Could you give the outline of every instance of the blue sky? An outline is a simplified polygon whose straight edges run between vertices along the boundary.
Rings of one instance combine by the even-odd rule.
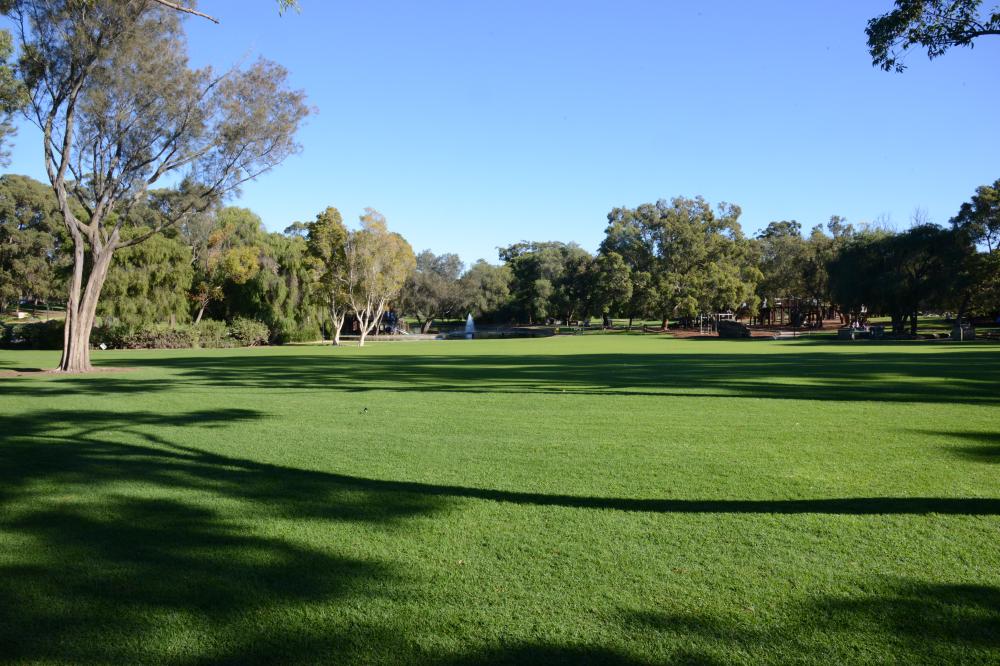
[[[496,247],[524,239],[576,241],[591,250],[600,242],[610,208],[684,195],[740,204],[748,234],[777,219],[797,219],[807,228],[839,213],[855,223],[888,216],[901,229],[919,206],[936,222],[946,223],[977,186],[1000,178],[1000,38],[932,60],[913,52],[906,74],[891,74],[872,68],[865,46],[865,21],[890,7],[890,0],[805,1],[797,0],[603,1],[563,0],[449,2],[300,0],[302,11],[278,17],[272,0],[202,0],[199,8],[222,18],[222,24],[188,20],[192,62],[224,68],[258,54],[282,63],[317,111],[299,135],[304,151],[247,188],[236,204],[253,208],[273,231],[334,205],[352,222],[367,205],[379,209],[416,249],[457,252],[465,260],[496,259]],[[10,171],[43,177],[39,141],[30,127],[19,134]]]

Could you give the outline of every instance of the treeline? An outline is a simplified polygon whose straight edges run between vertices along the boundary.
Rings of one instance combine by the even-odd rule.
[[[116,254],[99,302],[96,338],[121,346],[223,345],[226,339],[278,343],[339,338],[343,329],[361,338],[410,316],[424,333],[438,320],[464,317],[468,311],[481,322],[531,324],[602,317],[687,322],[715,312],[770,322],[777,306],[793,326],[819,322],[837,312],[850,322],[876,315],[891,316],[895,332],[916,331],[916,316],[923,310],[950,310],[960,315],[995,315],[1000,301],[1000,183],[979,188],[946,227],[919,222],[903,233],[869,225],[854,227],[839,216],[804,233],[799,221],[774,221],[752,239],[742,232],[739,206],[681,198],[610,211],[604,239],[595,254],[571,242],[520,242],[499,249],[500,265],[481,260],[466,268],[456,254],[415,253],[376,210],[366,210],[357,229],[349,230],[334,207],[312,220],[290,224],[282,233],[266,232],[259,217],[245,208],[215,206]],[[0,307],[4,312],[19,304],[62,299],[72,262],[63,224],[51,188],[21,175],[0,176]],[[128,230],[138,236],[159,226],[155,206],[139,212],[150,219]]]

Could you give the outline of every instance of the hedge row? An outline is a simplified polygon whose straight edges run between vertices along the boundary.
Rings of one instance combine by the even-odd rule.
[[[117,326],[105,326],[95,327],[91,335],[91,344],[96,345],[104,344],[110,348],[129,349],[165,349],[247,347],[266,343],[271,335],[267,326],[256,320],[237,318],[228,326],[223,322],[212,320],[204,320],[195,325],[170,326],[162,324],[147,325],[136,328]],[[62,348],[64,325],[60,319],[44,322],[5,325],[0,332],[0,346],[38,349],[58,349]]]

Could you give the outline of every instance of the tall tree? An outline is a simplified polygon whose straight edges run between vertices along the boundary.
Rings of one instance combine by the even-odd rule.
[[[0,313],[12,303],[17,304],[21,299],[48,300],[60,286],[65,257],[59,233],[61,222],[57,203],[49,187],[28,177],[9,175],[0,176]]]
[[[138,244],[238,188],[243,183],[272,168],[298,148],[293,135],[307,111],[302,94],[285,89],[286,72],[275,64],[260,60],[248,68],[218,76],[209,69],[191,69],[187,61],[185,40],[178,15],[154,0],[10,0],[5,10],[17,23],[22,55],[20,68],[30,96],[29,114],[42,130],[46,170],[74,247],[74,264],[67,301],[65,338],[60,370],[85,371],[90,369],[89,337],[101,291],[116,250]],[[162,223],[142,234],[125,234],[124,229],[137,226],[133,209],[144,202],[159,207]],[[165,179],[180,184],[168,195],[151,199],[147,189]]]
[[[329,316],[332,330],[332,345],[339,345],[342,328],[348,311],[349,299],[346,248],[348,233],[337,208],[329,207],[316,217],[315,221],[306,224],[308,254],[315,296],[325,307]]]
[[[963,46],[973,47],[976,39],[985,36],[1000,36],[1000,5],[995,5],[989,10],[982,10],[982,0],[896,0],[894,9],[870,20],[866,29],[869,49],[873,64],[886,71],[902,72],[906,69],[902,59],[907,51],[916,46],[924,47],[930,59],[943,55],[952,47]]]
[[[464,295],[464,307],[477,318],[488,318],[496,320],[506,317],[509,313],[512,276],[509,267],[505,265],[493,265],[481,258],[469,268],[459,281]]]
[[[425,250],[416,256],[415,270],[409,278],[403,291],[407,311],[417,317],[421,332],[427,334],[436,318],[459,315],[465,299],[460,281],[464,266],[457,254],[434,255],[430,250]]]
[[[195,324],[200,322],[209,303],[224,299],[226,285],[243,285],[258,275],[261,267],[261,257],[264,234],[261,219],[249,209],[234,207],[226,207],[219,210],[212,219],[212,228],[205,242],[205,246],[194,262],[196,270],[193,289],[190,296],[197,309]]]
[[[958,313],[960,320],[970,308],[982,314],[996,314],[1000,306],[1000,179],[991,184],[979,187],[969,202],[962,204],[958,214],[951,221],[952,229],[966,236],[979,250],[971,254],[965,267],[967,291],[961,300]]]
[[[631,269],[620,254],[614,251],[599,254],[594,265],[595,272],[593,284],[593,304],[604,316],[616,312],[628,312],[632,299],[634,287]]]
[[[366,338],[378,323],[392,299],[397,297],[416,264],[412,248],[401,235],[389,231],[384,216],[374,209],[366,208],[361,218],[361,228],[349,233],[345,249],[347,272],[348,298],[359,325],[359,346],[364,346]]]
[[[14,66],[9,62],[14,50],[14,45],[11,33],[6,30],[0,30],[0,165],[5,166],[9,164],[9,151],[7,146],[11,138],[16,132],[13,122],[13,115],[23,109],[28,100],[26,88],[16,75]]]

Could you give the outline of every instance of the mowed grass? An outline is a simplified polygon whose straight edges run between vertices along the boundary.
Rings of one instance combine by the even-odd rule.
[[[139,368],[133,372],[0,379],[0,661],[7,663],[433,663],[616,663],[1000,663],[1000,344],[675,340],[662,337],[577,336],[547,339],[373,344],[368,348],[291,347],[247,350],[95,353],[100,365]],[[0,351],[0,369],[53,366],[56,354]]]

